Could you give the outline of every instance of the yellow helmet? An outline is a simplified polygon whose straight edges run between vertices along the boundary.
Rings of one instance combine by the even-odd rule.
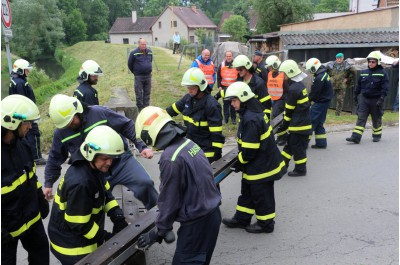
[[[103,73],[100,67],[95,61],[91,60],[86,60],[82,65],[79,72],[79,79],[84,80],[82,81],[87,81],[89,77],[89,75],[93,75],[102,76],[103,74]]]
[[[284,60],[286,61],[282,62],[279,68],[279,72],[283,72],[290,78],[294,77],[302,73],[302,72],[295,61],[293,60]]]
[[[34,102],[27,97],[18,94],[14,94],[6,97],[1,101],[1,126],[9,130],[16,130],[22,121],[34,121],[40,119],[39,109]]]
[[[77,98],[59,94],[56,94],[51,100],[49,107],[49,114],[51,119],[54,123],[57,128],[63,128],[67,126],[71,122],[73,118],[76,113],[83,113],[83,108],[81,102]]]
[[[266,58],[265,63],[265,68],[267,68],[271,66],[274,70],[278,69],[281,63],[281,62],[278,57],[274,55],[270,55],[270,56]]]
[[[226,91],[224,100],[230,100],[233,98],[238,98],[241,102],[245,102],[254,97],[255,97],[255,95],[251,90],[249,86],[245,83],[240,81],[238,81],[228,86]]]
[[[30,70],[33,68],[32,66],[27,60],[23,59],[18,59],[14,62],[13,67],[13,72],[19,75],[23,75],[25,69]]]
[[[189,69],[184,73],[181,84],[183,86],[191,86],[195,85],[199,87],[200,89],[200,91],[204,91],[206,88],[208,84],[206,80],[205,76],[201,69],[194,67]]]
[[[80,145],[80,151],[84,158],[89,161],[93,161],[94,157],[98,154],[102,154],[106,155],[115,156],[121,155],[124,151],[124,144],[122,139],[120,135],[110,127],[104,125],[100,125],[92,129],[87,135],[84,142]]]
[[[367,60],[374,59],[372,60],[377,60],[378,63],[376,64],[381,65],[381,59],[380,52],[378,51],[374,51],[368,54],[370,55],[367,56]]]
[[[241,67],[245,67],[248,71],[253,65],[252,63],[247,56],[243,55],[238,55],[234,60],[232,64],[234,68]]]
[[[310,71],[312,73],[316,73],[320,67],[321,65],[321,63],[319,59],[315,58],[310,58],[306,63],[306,70]]]
[[[155,146],[157,139],[157,137],[162,128],[169,122],[173,121],[172,119],[166,111],[158,107],[148,106],[141,111],[138,116],[135,123],[136,133],[137,137],[139,137],[148,145]]]

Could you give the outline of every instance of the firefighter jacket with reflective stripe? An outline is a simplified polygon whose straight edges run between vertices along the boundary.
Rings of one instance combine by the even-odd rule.
[[[99,105],[98,95],[97,90],[90,85],[86,80],[79,85],[75,91],[74,90],[73,96],[77,98],[82,102],[86,103],[88,105]]]
[[[205,64],[200,61],[199,59],[195,59],[198,65],[198,68],[200,68],[204,74],[207,81],[210,86],[211,86],[214,84],[215,80],[215,73],[214,64],[210,59],[209,62],[210,62],[209,64]]]
[[[263,112],[254,112],[247,109],[242,109],[239,111],[240,119],[237,133],[238,151],[239,149],[238,160],[243,166],[243,181],[250,183],[254,183],[279,180],[286,171],[285,164],[279,150],[276,145],[270,124],[268,120]]]
[[[268,93],[267,89],[265,85],[265,81],[262,78],[255,74],[253,74],[249,82],[244,81],[242,77],[238,77],[238,81],[242,81],[248,84],[248,85],[252,91],[255,95],[255,96],[261,103],[265,109],[264,111],[267,115],[269,120],[270,118],[272,105],[271,104],[271,98]]]
[[[313,102],[320,103],[324,103],[328,102],[332,99],[334,94],[333,91],[332,85],[330,80],[330,76],[328,75],[327,70],[324,66],[321,66],[318,70],[313,76],[313,83],[311,87],[311,90],[309,94],[309,100]]]
[[[153,55],[151,50],[147,48],[145,52],[143,52],[138,48],[137,48],[131,52],[128,61],[128,67],[132,73],[136,76],[147,76],[151,74],[152,72],[152,63]]]
[[[29,230],[31,226],[38,222],[41,222],[41,216],[39,210],[39,204],[38,191],[42,189],[35,172],[36,170],[29,144],[25,140],[17,139],[10,145],[2,143],[1,147],[1,224],[2,230],[8,231],[14,238],[22,235]]]
[[[11,76],[12,78],[10,82],[9,91],[9,95],[16,94],[22,95],[27,97],[36,103],[36,99],[31,85],[28,82],[25,75],[20,75],[13,73]]]
[[[361,93],[364,97],[369,98],[375,98],[386,97],[388,93],[389,89],[389,78],[387,72],[380,66],[375,67],[377,68],[362,70],[358,79],[355,89],[355,95],[359,95]]]
[[[159,162],[160,174],[160,193],[157,204],[159,210],[159,214],[155,223],[158,229],[163,232],[172,230],[174,221],[180,222],[183,226],[186,223],[194,222],[209,214],[220,204],[221,196],[215,184],[212,169],[208,161],[200,147],[192,141],[188,139],[180,137],[174,141],[166,148],[162,154]]]
[[[94,105],[86,108],[81,116],[81,126],[77,131],[67,128],[55,129],[52,144],[45,170],[45,187],[52,187],[53,183],[59,178],[61,171],[61,165],[68,159],[68,153],[72,154],[79,149],[87,134],[95,127],[99,125],[107,125],[119,133],[122,137],[124,141],[125,150],[128,150],[128,146],[126,138],[132,141],[140,153],[146,146],[141,140],[136,139],[135,127],[134,122],[126,117],[121,115],[116,112],[101,106]]]
[[[257,70],[255,70],[259,77],[260,77],[265,81],[263,82],[267,82],[268,76],[269,71],[265,68],[265,60],[262,60],[260,64],[258,64],[257,68],[255,69]]]
[[[181,113],[183,116],[184,123],[187,128],[187,132],[186,137],[198,144],[204,152],[207,158],[211,158],[221,155],[223,145],[225,141],[225,137],[222,133],[222,119],[221,106],[214,97],[207,93],[200,99],[192,98],[188,93],[181,99],[166,109],[170,116],[176,116]]]
[[[280,100],[284,92],[284,83],[285,85],[284,78],[284,74],[283,72],[279,72],[269,71],[266,85],[268,90],[268,93],[273,101]]]
[[[290,81],[290,86],[288,92],[287,98],[285,104],[284,116],[284,120],[280,128],[284,131],[288,129],[290,133],[294,133],[299,134],[308,135],[312,134],[312,128],[310,118],[310,102],[308,97],[307,90],[302,82],[298,82]]]
[[[218,87],[223,87],[225,88],[236,81],[238,77],[238,71],[232,66],[232,62],[230,63],[226,63],[226,61],[223,61],[220,66],[218,70]]]
[[[110,190],[110,186],[106,180],[106,174],[92,168],[79,152],[72,156],[73,163],[68,169],[66,173],[61,179],[56,193],[55,194],[48,228],[48,232],[52,248],[56,251],[64,255],[81,255],[88,254],[94,251],[99,245],[103,243],[106,232],[104,228],[105,212],[111,217],[119,207]]]

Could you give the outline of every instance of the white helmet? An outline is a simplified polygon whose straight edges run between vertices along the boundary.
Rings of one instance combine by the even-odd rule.
[[[34,102],[27,97],[18,94],[14,94],[6,97],[1,101],[1,126],[9,130],[16,130],[20,124],[24,121],[34,121],[40,119],[39,109]]]
[[[247,56],[243,55],[238,55],[234,60],[232,64],[234,65],[232,66],[236,68],[241,67],[245,67],[248,71],[253,65],[252,63]]]
[[[206,88],[208,84],[206,80],[205,76],[201,69],[194,67],[189,69],[184,73],[181,84],[183,86],[192,86],[194,85],[199,87],[200,89],[200,91],[204,91]]]
[[[288,60],[284,60],[286,61],[282,62],[279,68],[280,73],[281,72],[284,72],[287,76],[288,78],[292,78],[302,73],[302,72],[295,61],[290,59]]]
[[[18,59],[14,62],[13,67],[13,72],[19,75],[23,75],[25,71],[24,71],[25,69],[30,70],[33,68],[32,66],[27,60],[23,59]]]
[[[82,65],[79,72],[79,79],[84,80],[82,81],[87,81],[89,77],[89,75],[93,75],[102,76],[103,74],[103,73],[100,67],[95,61],[91,60],[86,60]]]
[[[306,70],[310,71],[312,73],[316,73],[320,67],[321,65],[321,63],[319,59],[315,58],[310,58],[306,63]]]
[[[274,55],[270,55],[265,61],[265,68],[267,68],[271,66],[273,69],[277,70],[279,67],[281,63],[281,62],[278,57]]]
[[[368,54],[370,55],[367,56],[367,60],[368,60],[372,59],[377,60],[378,63],[376,64],[381,65],[381,59],[380,52],[378,51],[374,51]]]
[[[233,98],[238,98],[241,102],[245,102],[249,100],[250,99],[255,97],[255,95],[251,90],[249,86],[245,83],[240,81],[239,81],[232,83],[227,89],[225,95],[224,100],[230,100]]]
[[[49,107],[49,114],[51,119],[55,124],[56,127],[61,129],[67,126],[72,120],[75,114],[79,113],[83,113],[83,107],[81,103],[77,98],[59,94],[57,94],[51,99]]]

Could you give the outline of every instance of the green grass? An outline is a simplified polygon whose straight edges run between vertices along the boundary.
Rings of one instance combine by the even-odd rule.
[[[99,64],[103,71],[104,75],[100,78],[96,88],[99,93],[100,105],[105,103],[111,98],[111,92],[113,88],[126,88],[130,99],[135,103],[135,97],[133,85],[133,75],[129,70],[127,66],[127,48],[132,49],[133,45],[111,44],[105,43],[101,41],[94,41],[90,42],[82,42],[70,47],[62,49],[58,49],[56,53],[57,60],[61,63],[66,71],[62,77],[58,80],[42,87],[34,88],[35,92],[40,99],[39,104],[42,119],[39,125],[42,133],[42,144],[44,152],[48,152],[51,146],[51,144],[54,127],[47,115],[48,111],[49,102],[52,96],[57,93],[72,95],[78,84],[76,80],[80,66],[83,62],[89,59],[95,60]],[[180,59],[180,55],[173,55],[171,50],[157,47],[151,47],[158,69],[153,65],[151,104],[163,108],[169,106],[174,102],[182,97],[187,91],[180,85],[183,74],[190,66],[192,59],[187,58],[183,58],[179,70],[177,67]],[[357,117],[346,113],[338,117],[334,115],[334,110],[329,110],[326,123],[327,126],[350,124],[355,124]],[[389,125],[398,124],[399,117],[398,113],[393,113],[387,110],[383,118],[384,125]],[[230,123],[223,126],[223,132],[226,137],[236,136],[237,125],[233,125]],[[8,94],[8,89],[9,77],[3,73],[6,69],[7,61],[4,55],[2,61],[2,91],[6,83]],[[182,122],[182,116],[173,118],[178,122]]]

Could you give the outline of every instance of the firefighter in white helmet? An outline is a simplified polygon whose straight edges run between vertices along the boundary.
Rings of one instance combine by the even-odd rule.
[[[9,95],[18,94],[26,97],[36,103],[36,98],[32,87],[28,81],[28,77],[33,67],[27,60],[23,59],[18,59],[14,62],[11,75],[11,79],[9,89]],[[46,160],[42,157],[41,146],[40,131],[37,123],[32,123],[32,127],[24,138],[28,141],[32,151],[36,165],[46,165]]]
[[[93,86],[97,84],[98,80],[98,77],[103,75],[103,72],[100,67],[95,61],[91,60],[86,60],[82,65],[80,69],[79,74],[77,79],[80,84],[74,92],[73,96],[79,99],[83,103],[90,105],[99,105],[98,92]]]
[[[288,176],[296,177],[301,176],[305,176],[307,172],[306,164],[307,162],[307,156],[306,151],[310,135],[312,134],[312,128],[310,118],[310,102],[308,96],[307,89],[301,81],[308,76],[302,72],[295,61],[291,60],[286,60],[279,66],[279,71],[285,73],[285,80],[288,80],[290,85],[285,105],[284,119],[279,128],[278,133],[285,131],[288,131],[289,135],[287,139],[287,142],[281,153],[288,168],[292,156],[295,163],[295,167],[294,170],[289,172]]]
[[[36,166],[34,162],[30,147],[24,139],[25,136],[32,127],[32,123],[40,118],[39,111],[34,102],[25,96],[17,95],[11,95],[4,98],[1,102],[1,206],[1,228],[2,232],[1,247],[1,264],[16,264],[17,256],[17,247],[20,240],[23,247],[28,253],[28,258],[29,264],[49,264],[49,244],[42,220],[48,215],[49,209],[49,205],[43,194],[42,187],[36,174]]]
[[[382,117],[384,112],[383,109],[384,100],[388,93],[389,89],[389,77],[387,73],[381,65],[381,57],[379,51],[373,51],[367,56],[368,65],[368,69],[361,71],[360,75],[355,87],[354,94],[354,102],[357,107],[357,112],[358,118],[355,127],[350,138],[346,138],[346,141],[358,144],[360,143],[365,127],[369,115],[371,115],[372,121],[372,136],[373,142],[379,142],[382,135]]]
[[[166,111],[160,108],[150,106],[143,109],[139,114],[136,120],[136,134],[141,136],[145,143],[154,147],[159,150],[164,150],[159,160],[160,176],[160,194],[157,202],[159,213],[155,222],[156,229],[140,236],[138,243],[138,247],[144,247],[163,240],[170,243],[175,239],[171,236],[174,222],[181,222],[172,264],[186,264],[190,261],[203,264],[209,264],[215,247],[220,228],[221,216],[219,205],[221,201],[221,196],[215,184],[212,169],[202,149],[193,141],[184,137],[184,131],[173,121]]]

